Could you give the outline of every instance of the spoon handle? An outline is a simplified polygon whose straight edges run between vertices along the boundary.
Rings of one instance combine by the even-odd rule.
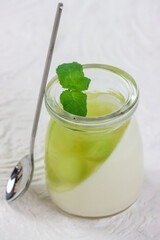
[[[35,114],[32,131],[31,136],[30,149],[30,153],[32,157],[33,155],[35,139],[36,134],[39,120],[42,103],[44,94],[47,81],[50,67],[52,56],[56,39],[57,34],[60,20],[61,15],[62,11],[63,5],[62,3],[58,3],[56,14],[54,22],[53,28],[49,45],[46,61],[41,84],[38,100]]]

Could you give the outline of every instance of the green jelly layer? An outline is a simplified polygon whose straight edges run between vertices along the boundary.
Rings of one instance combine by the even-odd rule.
[[[47,187],[52,191],[60,192],[69,190],[73,188],[79,184],[87,178],[97,170],[107,159],[114,149],[120,140],[129,122],[126,122],[115,130],[111,131],[107,130],[103,132],[99,133],[96,132],[94,133],[74,131],[63,126],[51,118],[49,123],[46,140],[45,166],[46,170],[46,177]],[[117,110],[122,104],[124,100],[121,96],[114,93],[87,93],[87,117],[93,117],[100,116],[111,113]]]

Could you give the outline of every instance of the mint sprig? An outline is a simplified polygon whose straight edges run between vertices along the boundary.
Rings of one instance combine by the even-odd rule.
[[[74,114],[74,115],[85,116],[87,115],[87,95],[81,91],[87,90],[89,86],[91,80],[88,78],[84,76],[83,69],[82,65],[76,62],[72,62],[74,63],[66,63],[61,65],[57,67],[56,71],[58,76],[59,81],[63,88],[68,89],[68,90],[63,91],[61,95],[60,96],[60,100],[63,106],[63,109],[68,112]]]

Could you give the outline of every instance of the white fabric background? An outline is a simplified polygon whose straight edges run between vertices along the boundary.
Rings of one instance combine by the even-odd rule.
[[[14,165],[24,154],[28,153],[31,128],[47,50],[56,9],[57,1],[51,0],[0,0],[0,239],[4,240],[13,239],[48,240],[52,239],[63,240],[91,240],[98,239],[110,240],[114,239],[119,240],[160,240],[160,234],[160,125],[160,13],[160,0],[76,0],[64,1],[64,8],[54,54],[51,70],[50,77],[54,75],[56,66],[64,62],[77,61],[81,63],[102,63],[116,66],[125,70],[135,78],[140,88],[140,104],[136,113],[142,135],[144,150],[144,166],[145,172],[143,189],[141,195],[136,203],[123,213],[109,218],[97,219],[85,219],[69,216],[61,213],[54,207],[49,198],[45,187],[43,162],[45,134],[48,115],[43,105],[36,142],[35,155],[35,175],[29,191],[19,200],[9,205],[5,200],[5,189],[8,177]]]

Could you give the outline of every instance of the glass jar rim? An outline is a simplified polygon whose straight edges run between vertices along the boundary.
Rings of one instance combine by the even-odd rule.
[[[51,106],[48,96],[48,92],[51,87],[56,81],[59,82],[58,79],[57,75],[49,82],[46,88],[45,93],[45,104],[48,111],[51,116],[53,116],[64,123],[70,124],[75,128],[86,128],[90,129],[99,128],[106,128],[114,125],[119,124],[130,118],[135,111],[138,104],[139,96],[139,90],[135,81],[128,73],[116,67],[108,65],[102,64],[84,64],[82,69],[87,69],[91,68],[96,69],[101,69],[109,71],[119,76],[124,79],[128,87],[128,97],[125,102],[124,102],[120,108],[113,112],[102,116],[94,117],[85,117],[79,116],[69,113],[62,109],[61,108],[61,112],[57,111],[58,104],[54,103],[56,107]]]

